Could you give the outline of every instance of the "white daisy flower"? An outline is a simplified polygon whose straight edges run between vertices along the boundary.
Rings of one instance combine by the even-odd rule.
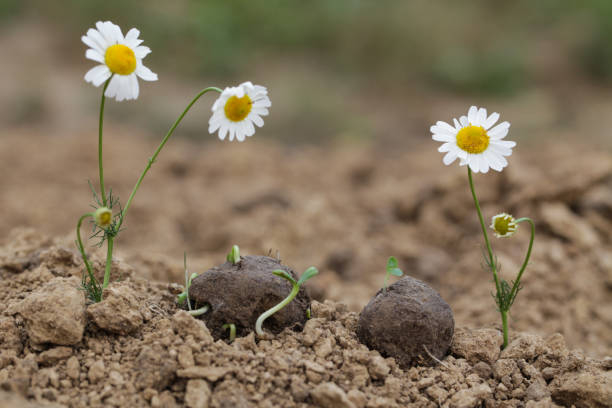
[[[518,225],[516,221],[512,215],[505,213],[495,215],[492,219],[492,224],[489,226],[494,230],[494,235],[499,238],[509,237],[515,233],[518,229]]]
[[[136,99],[139,93],[138,77],[146,81],[156,81],[158,76],[142,64],[142,59],[152,51],[148,47],[139,45],[144,41],[138,38],[140,33],[136,28],[130,29],[124,38],[120,27],[109,21],[104,22],[98,21],[95,29],[89,29],[86,35],[81,38],[84,43],[90,47],[86,52],[86,58],[101,63],[86,73],[85,80],[97,87],[103,84],[112,76],[111,80],[105,92],[105,97],[115,97],[117,101]]]
[[[474,173],[486,173],[490,168],[500,172],[508,163],[505,157],[512,155],[512,148],[517,144],[513,141],[502,140],[508,133],[510,123],[506,121],[494,126],[499,118],[499,114],[495,112],[488,116],[485,108],[478,109],[475,105],[469,108],[468,116],[461,116],[458,120],[453,118],[454,126],[440,120],[430,128],[434,141],[444,142],[437,151],[446,153],[443,159],[444,165],[449,165],[459,157],[461,166],[468,165]]]
[[[235,138],[240,142],[251,136],[255,133],[255,126],[262,127],[264,123],[262,116],[268,115],[268,109],[271,105],[271,101],[267,95],[267,90],[264,86],[254,85],[250,82],[245,82],[236,87],[229,87],[225,88],[219,97],[214,103],[212,107],[213,113],[209,121],[209,133],[214,134],[218,129],[218,135],[220,140],[224,140],[228,134],[230,142]]]

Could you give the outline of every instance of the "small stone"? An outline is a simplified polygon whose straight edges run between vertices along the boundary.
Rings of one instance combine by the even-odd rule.
[[[332,337],[326,337],[317,343],[314,348],[315,350],[316,357],[325,358],[332,353],[335,342]]]
[[[121,335],[128,335],[138,330],[143,325],[143,319],[139,309],[139,303],[136,297],[135,291],[126,283],[122,282],[117,282],[112,284],[103,291],[103,301],[90,305],[87,309],[87,315],[98,327],[109,332]]]
[[[208,345],[212,344],[214,340],[204,322],[191,316],[187,311],[180,310],[172,316],[172,326],[175,332],[181,336],[185,337],[191,335],[198,341],[203,343],[203,345]]]
[[[222,378],[229,373],[233,372],[233,369],[228,367],[214,367],[195,366],[183,369],[179,369],[176,373],[178,377],[187,378],[203,378],[209,380],[207,381],[215,382]]]
[[[474,365],[472,369],[474,373],[475,373],[481,378],[486,380],[487,379],[491,377],[492,373],[492,369],[490,365],[483,361],[480,361]]]
[[[320,384],[311,391],[311,397],[315,403],[322,407],[331,408],[355,408],[355,405],[349,399],[344,391],[334,383],[330,382]]]
[[[401,368],[406,368],[416,364],[437,364],[430,356],[440,360],[447,354],[453,337],[454,325],[453,313],[449,306],[432,287],[411,277],[406,276],[388,287],[385,292],[381,289],[362,311],[359,318],[357,330],[357,336],[362,343],[386,356],[394,357]]]
[[[45,365],[52,365],[62,360],[69,358],[72,354],[72,348],[68,347],[56,347],[43,352],[38,356],[38,364]]]
[[[135,383],[139,389],[153,388],[159,391],[164,389],[174,381],[177,365],[175,360],[165,348],[159,347],[144,347],[138,356],[135,361],[135,366],[139,368],[138,374],[136,376]]]
[[[211,390],[207,382],[203,380],[199,379],[193,379],[188,381],[186,388],[185,399],[185,403],[187,407],[192,408],[206,408],[209,406],[209,402],[211,395]]]
[[[117,371],[113,370],[109,373],[108,377],[111,384],[115,386],[120,386],[124,384],[125,382],[123,376]]]
[[[544,383],[536,380],[527,388],[526,393],[526,399],[528,400],[539,401],[545,398],[550,397],[550,393],[548,389]]]
[[[575,405],[582,407],[608,407],[612,406],[612,371],[603,372],[598,370],[591,371],[575,372],[570,372],[560,377],[555,378],[551,384],[552,398],[554,402],[567,406]]]
[[[520,333],[501,353],[500,358],[509,359],[518,359],[533,360],[547,350],[543,339],[536,335],[525,333]]]
[[[376,380],[380,380],[385,378],[390,372],[390,368],[384,359],[380,356],[376,356],[371,358],[368,367],[368,371],[372,379]]]
[[[348,399],[354,404],[355,408],[363,408],[366,406],[367,402],[367,396],[362,392],[356,389],[351,389],[347,394]]]
[[[177,356],[179,364],[182,368],[186,368],[194,366],[195,364],[193,353],[191,347],[187,345],[181,345],[178,349],[178,354]]]
[[[501,346],[503,345],[503,337],[501,332],[497,330],[485,328],[481,329],[477,329],[457,328],[454,334],[453,341],[451,347],[451,353],[456,356],[464,358],[473,364],[479,361],[484,361],[490,364],[494,363],[500,355]]]
[[[100,380],[105,377],[105,368],[104,364],[102,360],[98,360],[91,366],[88,372],[88,377],[89,381],[93,384],[97,383]]]
[[[66,374],[71,378],[75,380],[79,378],[80,372],[80,364],[78,358],[74,356],[72,356],[67,360],[66,365]]]
[[[20,331],[12,317],[0,317],[0,343],[2,350],[14,350],[18,355],[23,349],[23,344],[21,340]]]
[[[440,404],[445,401],[448,397],[448,391],[447,391],[439,386],[435,385],[428,387],[425,391],[425,393],[437,403]]]
[[[78,289],[79,281],[74,278],[58,278],[53,279],[39,289],[27,296],[22,302],[18,304],[16,310],[24,319],[26,323],[26,331],[32,343],[37,344],[49,343],[60,345],[73,345],[81,341],[85,326],[85,300],[83,292]]]
[[[495,378],[500,379],[506,376],[510,376],[519,370],[517,363],[511,359],[500,359],[495,362],[493,367],[493,371]]]
[[[491,396],[492,392],[489,386],[485,383],[466,389],[461,390],[453,395],[450,402],[450,408],[470,408],[477,407],[485,399]]]

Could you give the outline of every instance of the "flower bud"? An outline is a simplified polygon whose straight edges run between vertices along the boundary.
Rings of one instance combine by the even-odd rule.
[[[105,229],[111,226],[113,218],[112,211],[107,207],[100,207],[95,211],[94,216],[95,222],[98,227]]]
[[[492,223],[490,227],[494,230],[494,235],[499,238],[509,237],[515,233],[518,229],[518,225],[515,221],[514,217],[509,214],[505,213],[495,215],[492,219]]]

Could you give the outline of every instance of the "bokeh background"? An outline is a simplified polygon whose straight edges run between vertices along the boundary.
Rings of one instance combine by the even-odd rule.
[[[0,237],[4,243],[15,240],[15,227],[28,227],[73,247],[74,225],[92,201],[86,180],[97,180],[97,118],[101,90],[84,82],[83,76],[94,63],[83,58],[86,48],[79,38],[99,20],[112,20],[126,30],[136,26],[152,52],[143,62],[160,76],[158,82],[142,84],[138,101],[106,103],[105,170],[108,185],[124,200],[157,143],[191,98],[203,87],[233,85],[248,80],[268,87],[273,104],[264,128],[244,144],[222,142],[207,132],[212,97],[202,99],[186,117],[142,185],[116,245],[118,258],[134,266],[140,275],[168,282],[181,282],[183,251],[187,251],[192,270],[202,271],[222,261],[232,244],[240,244],[243,253],[277,254],[298,271],[315,264],[322,273],[311,283],[314,296],[347,302],[352,310],[359,310],[381,285],[387,256],[396,255],[406,273],[432,284],[453,307],[458,325],[481,326],[498,324],[489,275],[479,267],[482,242],[463,167],[445,167],[429,132],[430,124],[464,114],[472,103],[501,113],[512,124],[509,139],[519,142],[507,170],[477,176],[476,182],[487,218],[502,210],[535,217],[538,228],[536,247],[511,323],[513,328],[547,335],[560,330],[572,347],[581,347],[594,356],[612,353],[612,128],[606,123],[612,109],[612,2],[605,0],[430,1],[286,0],[246,1],[0,0]],[[528,237],[525,231],[512,240],[494,243],[509,279],[519,265]]]

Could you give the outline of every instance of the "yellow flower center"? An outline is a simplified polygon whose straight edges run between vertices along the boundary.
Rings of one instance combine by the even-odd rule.
[[[132,49],[122,44],[116,44],[107,48],[105,55],[105,62],[112,73],[122,75],[130,75],[136,68],[136,58]]]
[[[500,235],[506,235],[509,231],[509,224],[510,220],[509,217],[499,217],[495,220],[494,227],[495,231]]]
[[[458,147],[467,152],[473,154],[478,154],[484,152],[488,147],[490,139],[485,130],[482,126],[474,126],[470,125],[461,129],[457,134],[456,139]]]
[[[112,212],[109,208],[105,207],[100,207],[95,211],[94,216],[95,222],[99,227],[104,228],[109,227],[112,223]]]
[[[99,216],[100,223],[103,226],[109,225],[111,221],[111,213],[107,212],[103,213]]]
[[[252,108],[252,102],[249,96],[245,94],[243,97],[239,98],[236,96],[231,96],[227,101],[225,105],[224,110],[226,117],[231,121],[235,122],[239,122],[243,120],[247,117],[250,112]]]

